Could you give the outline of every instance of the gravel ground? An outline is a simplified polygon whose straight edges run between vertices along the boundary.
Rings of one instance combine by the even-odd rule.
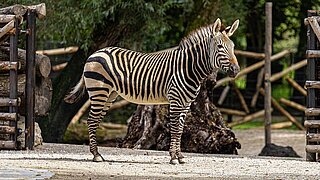
[[[169,159],[168,152],[159,151],[139,150],[100,147],[100,152],[107,162],[97,163],[91,161],[92,155],[90,154],[88,146],[60,144],[52,144],[46,143],[42,146],[37,148],[33,151],[1,151],[0,156],[0,179],[7,179],[5,175],[5,171],[20,170],[34,170],[36,175],[29,179],[40,179],[47,176],[40,174],[44,172],[54,173],[52,179],[146,179],[232,179],[319,179],[320,173],[320,163],[305,162],[303,158],[292,158],[258,157],[256,156],[263,147],[263,130],[249,131],[235,131],[243,148],[239,151],[240,155],[218,155],[196,154],[184,153],[187,157],[187,163],[182,165],[169,165]],[[273,133],[273,142],[279,145],[290,145],[303,157],[304,138],[304,134],[296,131],[277,131]]]

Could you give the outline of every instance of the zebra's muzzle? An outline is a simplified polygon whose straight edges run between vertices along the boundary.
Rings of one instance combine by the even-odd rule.
[[[228,76],[233,78],[236,77],[237,74],[239,73],[240,69],[239,65],[235,64],[231,64],[228,71],[227,72]]]

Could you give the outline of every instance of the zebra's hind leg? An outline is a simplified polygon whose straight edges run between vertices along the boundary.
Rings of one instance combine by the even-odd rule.
[[[111,93],[110,96],[106,96],[105,93],[102,97],[101,94],[90,96],[91,106],[88,119],[87,121],[89,134],[89,139],[90,151],[94,156],[93,161],[96,162],[100,162],[104,161],[104,158],[102,157],[98,151],[97,143],[96,138],[96,131],[101,121],[101,120],[105,115],[108,109],[109,109],[117,95],[116,93]]]
[[[183,108],[177,107],[170,105],[170,131],[171,137],[170,148],[169,152],[171,157],[170,164],[176,164],[180,163],[181,164],[185,163],[184,156],[182,155],[180,146],[181,142],[181,138],[183,131],[184,124],[185,120],[184,121],[187,112],[188,110],[188,106],[187,108]]]

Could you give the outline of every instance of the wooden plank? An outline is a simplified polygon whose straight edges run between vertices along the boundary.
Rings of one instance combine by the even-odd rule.
[[[320,50],[307,50],[306,53],[306,57],[309,58],[319,58],[320,56]]]
[[[320,89],[320,81],[313,81],[307,80],[305,84],[305,88],[311,88]]]
[[[320,142],[320,134],[312,133],[307,133],[306,136],[306,140],[310,142]]]
[[[232,81],[238,79],[243,76],[251,72],[264,66],[265,62],[265,60],[263,60],[261,61],[256,63],[252,65],[241,70],[235,78],[226,77],[219,80],[217,82],[214,88],[220,87],[222,85],[230,81]],[[284,50],[272,56],[271,57],[271,62],[278,60],[283,57],[291,53],[291,51],[289,50]]]
[[[14,127],[8,126],[4,126],[0,125],[0,134],[15,134],[16,132],[16,128]]]
[[[297,63],[292,65],[284,70],[280,72],[273,74],[270,79],[270,82],[273,82],[281,78],[285,75],[291,72],[292,71],[299,69],[307,65],[307,59],[305,59]]]
[[[0,14],[0,23],[7,23],[11,21],[15,18],[15,15],[6,15]]]
[[[287,77],[286,79],[288,83],[292,86],[303,95],[306,96],[307,96],[307,91],[299,85],[296,81],[291,78]]]
[[[0,29],[0,38],[6,34],[7,33],[14,28],[14,20],[11,21],[3,27]]]
[[[16,147],[16,143],[13,141],[4,141],[0,140],[0,149],[15,149]]]
[[[0,97],[0,107],[11,106],[18,106],[20,103],[20,99],[12,99],[8,98]]]
[[[306,152],[313,153],[320,153],[320,145],[306,145]]]
[[[234,115],[239,116],[245,116],[247,115],[246,112],[238,110],[231,109],[218,107],[218,108],[222,114]]]
[[[306,107],[299,104],[293,101],[288,100],[284,98],[280,98],[280,99],[279,101],[283,104],[287,106],[289,106],[303,112],[305,112],[306,108]]]
[[[313,17],[308,17],[308,20],[309,24],[311,27],[316,36],[317,36],[319,42],[320,40],[320,27],[316,19],[312,16]]]
[[[306,108],[305,113],[306,116],[320,116],[320,108]]]
[[[320,120],[305,120],[304,122],[304,126],[307,128],[320,128]]]
[[[16,121],[17,119],[17,114],[15,113],[0,113],[0,120],[11,121]]]

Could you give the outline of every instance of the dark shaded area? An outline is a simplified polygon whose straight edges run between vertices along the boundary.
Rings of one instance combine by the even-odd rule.
[[[272,143],[271,144],[267,144],[262,150],[259,154],[259,156],[266,156],[283,157],[297,157],[301,158],[294,150],[292,147],[288,146],[285,147],[276,145]]]

